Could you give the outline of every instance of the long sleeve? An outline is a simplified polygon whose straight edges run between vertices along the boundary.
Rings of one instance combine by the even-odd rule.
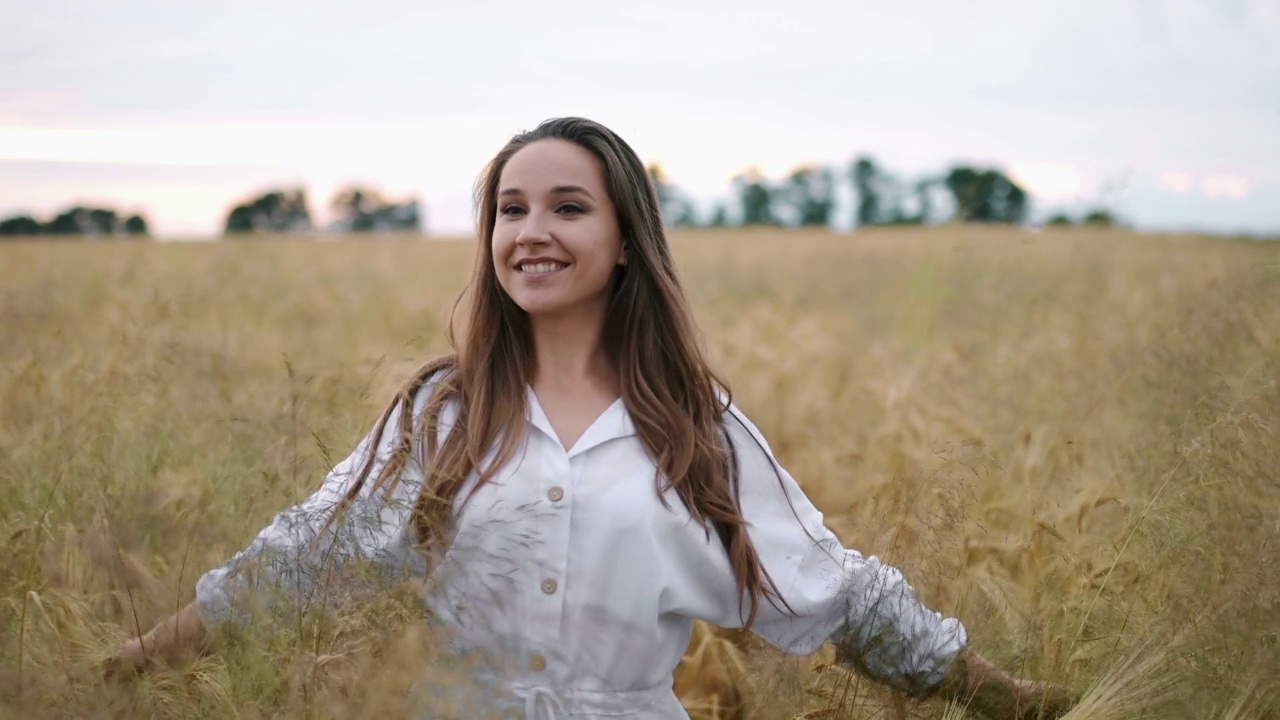
[[[210,626],[247,619],[256,605],[275,610],[282,604],[303,603],[328,590],[329,581],[353,561],[367,562],[379,578],[425,575],[425,561],[411,549],[409,519],[423,479],[417,451],[407,466],[394,493],[372,492],[373,483],[397,442],[400,410],[394,410],[379,438],[369,433],[349,456],[332,468],[317,491],[299,503],[277,514],[269,525],[261,530],[249,545],[223,565],[205,573],[196,583],[196,605],[203,621]],[[371,451],[376,457],[367,482],[337,522],[328,522],[356,479]],[[423,391],[415,405],[415,417],[426,396]]]
[[[900,570],[841,545],[837,537],[824,525],[822,513],[810,502],[791,475],[778,464],[762,434],[734,407],[727,423],[740,460],[740,503],[754,547],[792,612],[779,603],[762,602],[754,632],[778,648],[793,654],[812,654],[828,639],[836,645],[840,658],[873,678],[917,696],[927,695],[941,680],[948,667],[968,643],[965,628],[956,618],[946,618],[922,604]]]

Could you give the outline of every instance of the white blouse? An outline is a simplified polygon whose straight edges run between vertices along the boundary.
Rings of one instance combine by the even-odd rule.
[[[422,483],[421,463],[411,463],[394,494],[374,496],[367,486],[341,522],[321,532],[372,447],[379,452],[372,479],[394,445],[399,417],[394,413],[380,439],[370,436],[330,472],[317,492],[278,516],[226,564],[203,575],[197,583],[197,607],[207,626],[246,619],[251,599],[271,601],[272,589],[297,602],[321,588],[320,575],[357,558],[398,577],[430,578],[423,595],[432,620],[448,630],[454,654],[485,657],[475,694],[451,683],[447,695],[415,692],[416,718],[434,718],[442,702],[481,704],[461,711],[463,718],[506,708],[528,720],[573,717],[623,717],[641,720],[688,718],[673,691],[673,673],[687,647],[695,619],[734,629],[745,622],[730,564],[719,536],[694,522],[674,492],[663,506],[656,493],[656,466],[645,453],[623,400],[611,404],[570,449],[563,448],[531,389],[527,392],[527,429],[513,460],[464,506],[458,498],[455,535],[441,563],[429,571],[414,542],[409,513]],[[792,610],[762,598],[753,632],[788,654],[811,654],[829,639],[855,651],[855,663],[870,676],[919,696],[935,686],[968,639],[961,623],[924,608],[898,570],[842,546],[792,477],[779,466],[761,434],[735,406],[726,422],[740,462],[739,497],[751,540],[763,564]],[[415,419],[420,419],[432,386],[429,382],[415,400]],[[446,433],[458,413],[447,405],[439,429]]]

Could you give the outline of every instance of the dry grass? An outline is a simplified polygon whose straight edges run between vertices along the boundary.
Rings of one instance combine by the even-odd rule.
[[[1030,233],[968,229],[837,236],[746,232],[678,237],[677,252],[711,351],[746,409],[846,543],[901,564],[929,604],[964,618],[976,647],[1013,672],[1062,682],[1089,692],[1077,718],[1279,718],[1280,508],[1280,245],[1094,232]],[[0,248],[0,571],[0,717],[396,717],[430,650],[408,589],[335,616],[312,612],[286,631],[230,639],[221,653],[123,686],[103,686],[91,669],[119,640],[190,600],[195,577],[243,545],[281,507],[303,497],[368,428],[393,387],[423,356],[443,350],[442,322],[469,266],[469,243],[355,242],[202,245],[7,245]],[[908,706],[830,664],[830,656],[784,659],[751,637],[700,628],[678,673],[677,688],[695,718],[960,718],[964,711],[934,703]]]

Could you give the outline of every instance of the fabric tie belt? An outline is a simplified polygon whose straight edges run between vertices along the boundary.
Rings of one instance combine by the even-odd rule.
[[[525,692],[525,720],[562,720],[568,716],[568,712],[557,694],[547,686],[531,686]]]

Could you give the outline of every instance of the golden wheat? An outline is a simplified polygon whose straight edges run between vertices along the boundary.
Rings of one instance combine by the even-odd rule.
[[[966,228],[839,235],[777,231],[689,232],[673,240],[711,355],[746,410],[846,543],[901,565],[927,602],[966,621],[975,647],[1014,673],[1070,684],[1086,694],[1072,718],[1280,718],[1275,658],[1280,651],[1280,482],[1280,245],[1096,231],[1043,232]],[[398,382],[423,357],[444,350],[443,323],[470,266],[471,244],[397,240],[318,243],[294,240],[216,244],[11,244],[0,247],[0,533],[0,717],[397,717],[416,684],[459,681],[435,659],[411,587],[374,597],[354,608],[302,614],[287,628],[228,636],[219,653],[122,685],[102,685],[93,668],[116,643],[190,599],[195,577],[239,548],[280,508],[303,497],[368,428]],[[677,674],[677,688],[693,718],[960,718],[964,709],[933,703],[909,705],[833,664],[829,650],[808,658],[783,658],[752,636],[699,626]]]

